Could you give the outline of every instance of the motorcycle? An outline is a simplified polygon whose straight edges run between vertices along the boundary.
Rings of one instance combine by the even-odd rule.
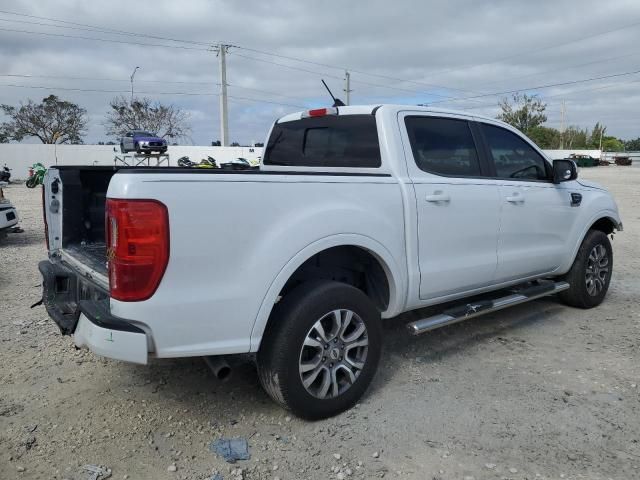
[[[26,182],[26,186],[29,188],[34,188],[38,185],[43,185],[44,176],[46,172],[46,168],[43,164],[38,162],[33,165],[29,170],[29,177]]]
[[[5,182],[9,183],[10,181],[11,173],[11,169],[7,167],[6,163],[3,168],[0,172],[0,182]]]
[[[188,156],[184,156],[179,158],[177,162],[179,167],[188,168],[218,168],[216,161],[213,157],[209,156],[205,159],[202,160],[198,163],[191,161]]]

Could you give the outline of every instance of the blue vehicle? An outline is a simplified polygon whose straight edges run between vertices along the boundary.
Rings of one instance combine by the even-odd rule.
[[[126,133],[124,137],[121,138],[120,147],[122,153],[126,153],[134,151],[137,153],[154,153],[152,152],[165,153],[167,150],[167,144],[166,140],[149,132],[140,130],[134,130]]]

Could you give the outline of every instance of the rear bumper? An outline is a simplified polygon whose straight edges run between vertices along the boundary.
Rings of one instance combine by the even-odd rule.
[[[98,355],[131,362],[146,364],[148,357],[148,345],[147,336],[144,330],[125,319],[111,315],[108,292],[90,280],[82,277],[63,263],[53,263],[49,261],[41,261],[38,266],[43,278],[43,303],[49,315],[59,327],[63,335],[73,335],[76,346],[88,348]]]
[[[0,204],[0,230],[6,229],[16,225],[19,220],[17,212],[13,206],[9,207]]]
[[[135,363],[146,364],[148,360],[147,339],[144,331],[140,330],[110,328],[103,322],[95,322],[99,319],[89,317],[81,312],[73,336],[75,345],[80,348],[84,347],[99,355],[110,358]]]

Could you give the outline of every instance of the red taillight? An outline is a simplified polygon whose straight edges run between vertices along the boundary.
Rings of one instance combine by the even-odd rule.
[[[148,299],[154,294],[164,274],[169,258],[169,225],[167,207],[157,200],[129,200],[107,199],[106,206],[106,236],[110,291],[111,298],[123,301],[139,301]]]

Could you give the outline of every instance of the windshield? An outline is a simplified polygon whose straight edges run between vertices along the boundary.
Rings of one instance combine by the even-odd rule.
[[[155,137],[156,135],[152,133],[145,131],[135,131],[134,134],[138,136],[144,136]]]

